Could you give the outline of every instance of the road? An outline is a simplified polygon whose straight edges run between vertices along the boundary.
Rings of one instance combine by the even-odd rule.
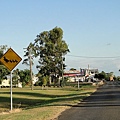
[[[59,116],[58,116],[57,120],[120,120],[120,84],[119,84],[116,82],[107,82],[106,84],[99,88],[98,89],[97,91],[87,98],[77,105],[65,111]]]

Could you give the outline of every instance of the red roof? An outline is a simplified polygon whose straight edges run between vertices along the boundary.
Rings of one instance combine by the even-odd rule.
[[[64,76],[68,76],[73,77],[82,75],[79,73],[80,74],[76,73],[72,74],[74,73],[65,73]]]

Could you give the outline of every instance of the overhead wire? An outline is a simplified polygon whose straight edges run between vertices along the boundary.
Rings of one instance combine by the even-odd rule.
[[[97,56],[93,57],[95,56],[84,56],[72,55],[65,55],[68,56],[75,57],[88,58],[103,58],[101,59],[110,58],[108,59],[113,58],[120,58],[120,56],[107,56],[109,57],[102,56],[98,57],[100,56],[96,57]]]

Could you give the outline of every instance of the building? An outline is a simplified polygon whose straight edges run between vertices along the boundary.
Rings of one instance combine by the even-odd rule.
[[[70,71],[65,71],[63,75],[64,77],[68,77],[69,78],[69,82],[75,82],[79,80],[80,82],[80,80],[83,81],[83,75],[79,72],[81,71],[75,70],[68,70]]]
[[[80,67],[80,70],[73,70],[65,71],[63,76],[66,77],[70,78],[69,79],[69,82],[75,82],[79,80],[79,81],[84,82],[85,81],[90,82],[95,81],[95,77],[94,79],[95,74],[99,73],[98,72],[98,69],[81,69]]]
[[[0,87],[10,87],[10,75],[8,75],[7,74],[6,79],[3,79],[0,85]],[[22,88],[22,82],[19,81],[19,76],[18,78],[18,83],[17,84],[13,84],[13,87],[17,87]],[[34,84],[39,80],[38,77],[34,76],[33,75],[32,81],[33,79],[33,84]]]

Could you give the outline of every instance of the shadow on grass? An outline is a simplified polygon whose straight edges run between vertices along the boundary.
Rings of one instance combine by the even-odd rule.
[[[16,92],[12,93],[15,95],[15,94],[19,96],[19,97],[14,98],[13,96],[13,108],[17,108],[28,109],[39,107],[46,106],[52,106],[56,105],[60,106],[64,105],[66,106],[70,106],[72,105],[68,103],[71,101],[80,100],[86,97],[86,94],[91,94],[91,92],[84,93],[78,94],[80,95],[76,94],[62,95],[51,95],[38,93],[24,92]],[[10,96],[5,97],[3,96],[1,97],[0,98],[0,107],[3,108],[9,109],[10,107]],[[4,92],[1,94],[11,94],[8,92]],[[25,94],[25,97],[24,98],[20,98],[20,96],[24,96]],[[31,96],[30,98],[28,97]],[[44,98],[45,96],[45,100]]]
[[[51,95],[39,93],[23,92],[14,92],[11,94],[16,95],[24,96],[31,97],[42,97],[51,98],[62,97],[66,97],[78,95],[79,94],[75,94],[61,95],[56,95],[58,94],[54,95],[53,94]],[[5,94],[10,95],[10,92],[2,92],[2,94]],[[80,95],[87,94],[91,94],[91,92],[86,92],[88,93],[80,93]]]

